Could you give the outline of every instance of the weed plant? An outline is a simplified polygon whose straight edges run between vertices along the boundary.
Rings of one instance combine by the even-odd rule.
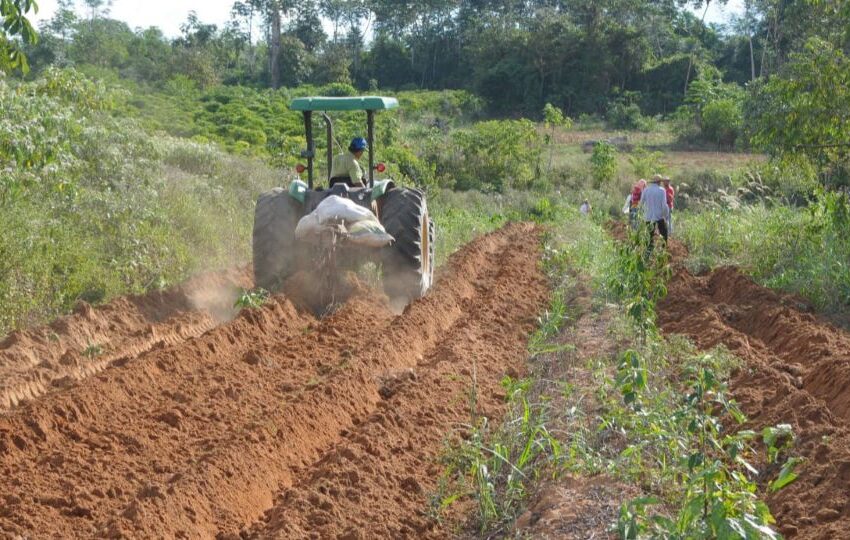
[[[700,212],[677,213],[677,231],[686,243],[690,253],[688,262],[692,269],[697,271],[724,265],[733,264],[741,267],[763,285],[797,294],[809,300],[817,309],[833,312],[845,311],[850,302],[850,272],[847,268],[847,262],[850,258],[850,239],[846,232],[850,223],[850,203],[846,194],[819,191],[808,208],[797,208],[781,205],[769,206],[765,204],[743,205],[737,208],[716,207]]]
[[[622,353],[614,365],[602,369],[597,398],[602,407],[596,430],[597,444],[588,444],[592,437],[574,438],[568,468],[590,472],[602,470],[615,477],[641,486],[646,495],[623,505],[617,531],[622,538],[656,537],[669,538],[778,538],[771,526],[774,521],[766,505],[758,497],[759,472],[752,463],[760,459],[755,443],[756,433],[736,428],[747,420],[729,395],[725,382],[736,360],[726,353],[698,354],[689,343],[662,339],[655,327],[655,302],[666,294],[667,264],[665,257],[650,256],[640,239],[648,237],[642,234],[619,248],[611,290],[617,294],[639,345]],[[768,462],[790,449],[777,450],[775,431],[764,431]],[[788,461],[772,486],[783,486],[793,481],[793,461]]]
[[[612,359],[595,358],[586,367],[593,374],[595,407],[590,407],[585,392],[577,392],[570,381],[548,381],[536,378],[503,381],[511,407],[505,423],[496,426],[476,413],[473,384],[470,401],[471,418],[464,440],[448,447],[444,457],[446,472],[432,501],[432,515],[438,516],[459,499],[467,498],[476,501],[476,525],[483,533],[502,528],[519,514],[539,479],[565,473],[594,475],[602,473],[640,488],[644,495],[624,504],[614,530],[623,538],[776,538],[771,514],[758,495],[765,489],[780,489],[794,480],[793,435],[787,426],[770,427],[759,434],[739,428],[746,419],[729,395],[725,381],[739,361],[723,350],[700,354],[686,339],[664,339],[655,328],[655,303],[664,295],[669,268],[661,249],[648,253],[643,234],[634,237],[635,244],[615,245],[600,223],[580,215],[570,207],[542,198],[530,208],[531,217],[554,225],[545,238],[544,266],[556,285],[550,305],[529,345],[531,357],[547,354],[574,356],[574,346],[558,342],[559,331],[578,315],[567,300],[579,277],[595,291],[597,309],[610,309],[611,301],[620,306],[620,340],[636,344]],[[556,382],[567,410],[553,410],[549,396]],[[772,480],[760,477],[755,464],[766,464],[780,473]],[[571,428],[553,433],[548,426],[555,416]]]

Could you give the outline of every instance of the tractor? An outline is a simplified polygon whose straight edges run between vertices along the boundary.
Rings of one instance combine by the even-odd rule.
[[[335,273],[345,268],[336,261],[346,261],[350,267],[370,261],[378,263],[382,269],[384,291],[393,302],[409,302],[424,296],[432,284],[433,274],[435,227],[429,216],[425,195],[421,190],[402,187],[390,179],[375,180],[375,172],[384,172],[385,166],[375,162],[374,139],[375,116],[377,112],[398,108],[398,100],[386,97],[365,96],[361,97],[309,97],[293,99],[289,109],[303,113],[307,148],[300,153],[306,164],[297,166],[298,175],[307,174],[306,184],[300,177],[291,182],[288,189],[278,187],[260,195],[256,204],[253,232],[253,266],[256,286],[272,291],[278,289],[289,277],[302,270],[318,275],[323,272]],[[314,211],[321,202],[332,195],[343,197],[373,212],[394,242],[380,249],[346,245],[344,239],[332,249],[343,253],[330,259],[316,256],[323,251],[296,239],[295,230],[300,219]],[[366,185],[353,187],[345,183],[332,183],[330,176],[334,151],[334,127],[329,112],[365,111],[367,127],[368,171]],[[327,140],[327,184],[316,187],[315,163],[317,158],[313,132],[315,115],[321,115],[325,127]]]

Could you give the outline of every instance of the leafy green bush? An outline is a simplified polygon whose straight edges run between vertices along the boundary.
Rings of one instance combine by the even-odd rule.
[[[643,147],[637,147],[628,157],[629,162],[633,169],[634,175],[639,178],[648,179],[652,174],[664,172],[666,168],[662,162],[663,153],[659,151],[650,151]]]
[[[414,120],[429,116],[438,117],[450,123],[457,123],[476,119],[481,113],[484,104],[480,98],[469,92],[462,90],[420,91],[403,91],[396,94],[400,104],[399,114],[404,118]]]
[[[742,128],[743,120],[741,102],[731,99],[720,99],[706,104],[702,111],[702,130],[705,137],[720,146],[726,148],[733,148]]]
[[[744,97],[743,90],[736,84],[724,84],[716,73],[711,76],[695,79],[689,86],[684,105],[678,108],[674,116],[674,131],[680,143],[689,144],[708,142],[724,147],[731,148],[739,137],[743,124],[742,106]]]
[[[746,123],[752,136],[753,144],[765,150],[775,157],[785,157],[789,155],[801,155],[816,165],[823,182],[828,185],[850,185],[850,158],[847,151],[847,144],[850,139],[850,124],[846,118],[846,111],[850,109],[850,92],[847,82],[850,78],[850,59],[842,49],[816,37],[805,43],[803,50],[792,55],[779,74],[762,83],[752,84],[746,103]]]
[[[70,309],[77,301],[100,302],[119,294],[158,288],[180,281],[189,273],[247,259],[253,202],[259,192],[278,183],[278,174],[259,162],[234,158],[213,147],[163,136],[150,137],[137,122],[111,116],[113,111],[121,117],[121,96],[70,71],[47,71],[42,79],[12,88],[0,81],[0,167],[8,172],[0,178],[0,328],[0,334],[19,326],[40,322]]]
[[[591,166],[591,171],[594,184],[596,188],[612,183],[617,173],[617,148],[607,142],[601,141],[594,146],[592,155],[590,160]]]
[[[622,102],[615,102],[609,108],[606,117],[609,128],[645,131],[650,131],[654,126],[652,119],[644,116],[641,111],[640,106],[636,103],[627,104]]]
[[[477,123],[470,127],[452,132],[451,145],[436,146],[429,149],[428,159],[436,163],[436,176],[454,178],[454,187],[461,190],[477,189],[501,192],[508,188],[523,189],[529,187],[539,171],[541,152],[541,140],[534,124],[528,120],[496,120]]]

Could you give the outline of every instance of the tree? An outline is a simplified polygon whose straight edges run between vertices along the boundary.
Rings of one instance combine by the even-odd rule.
[[[570,118],[565,116],[562,110],[547,102],[543,110],[544,121],[545,125],[550,131],[544,137],[544,142],[549,148],[549,156],[548,160],[547,173],[551,173],[554,148],[554,137],[556,128],[562,126],[568,129],[572,126],[572,122]]]
[[[320,15],[319,9],[314,0],[302,0],[298,6],[295,17],[288,32],[302,43],[307,52],[314,53],[327,41],[327,36],[324,32]]]
[[[754,0],[744,0],[744,13],[740,16],[735,17],[732,22],[733,28],[737,33],[744,36],[747,40],[749,48],[750,67],[751,69],[750,76],[750,80],[755,80],[756,76],[756,70],[754,46],[754,37],[761,22],[757,12]]]
[[[754,85],[745,105],[745,124],[751,127],[753,143],[777,157],[797,154],[805,156],[820,168],[825,183],[850,184],[850,58],[840,49],[820,38],[811,38],[801,52],[791,54],[788,62],[778,74],[762,84]]]
[[[109,15],[114,0],[83,0],[83,2],[89,11],[89,21],[93,21],[96,19],[105,17]]]
[[[687,93],[691,78],[691,73],[697,58],[698,43],[696,39],[691,39],[691,55],[685,79],[685,85],[683,93]],[[704,22],[709,8],[711,4],[711,0],[692,0],[690,3],[696,8],[704,6],[703,13],[700,22],[701,27],[704,27]],[[719,0],[718,3],[725,4],[728,0]]]
[[[251,0],[252,4],[263,14],[265,22],[269,56],[268,61],[271,87],[277,89],[281,84],[280,57],[282,49],[282,29],[283,21],[296,4],[295,0]]]
[[[33,45],[38,41],[37,34],[26,16],[29,11],[37,12],[37,6],[34,0],[0,0],[0,18],[4,19],[0,30],[0,69],[20,69],[25,73],[30,69],[27,60],[19,45],[11,39],[20,35],[24,42]]]

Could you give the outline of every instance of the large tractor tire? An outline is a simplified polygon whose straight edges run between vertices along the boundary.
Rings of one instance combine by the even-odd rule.
[[[383,256],[384,290],[391,300],[403,300],[408,302],[424,296],[433,283],[435,228],[429,217],[425,196],[420,190],[397,188],[388,192],[381,208],[381,221],[387,232],[394,237],[395,242],[384,250]]]
[[[299,202],[292,198],[284,188],[275,188],[260,196],[256,205],[253,232],[253,264],[255,285],[270,291],[277,289],[280,284],[297,270],[300,250],[295,239],[295,229],[303,211]]]

